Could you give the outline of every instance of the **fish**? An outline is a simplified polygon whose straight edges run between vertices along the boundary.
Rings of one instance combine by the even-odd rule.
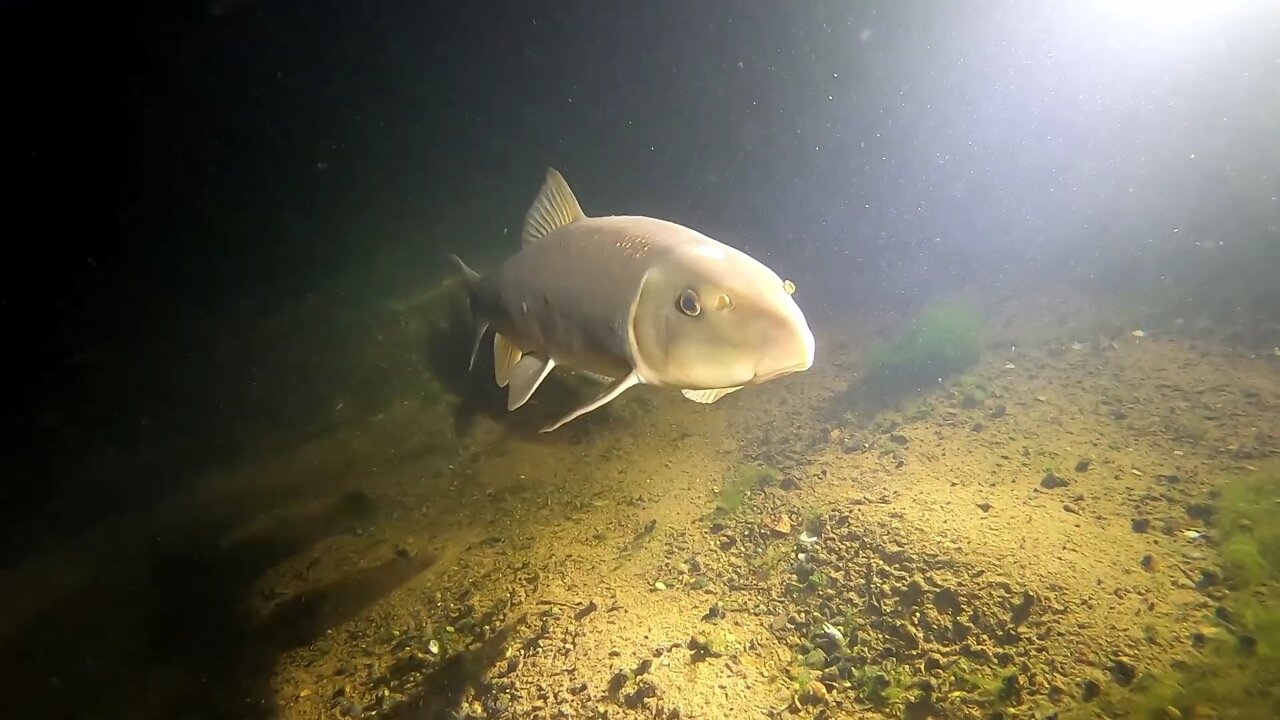
[[[645,216],[587,216],[563,176],[554,168],[548,168],[541,188],[523,220],[520,249],[483,278],[454,253],[448,256],[466,283],[474,330],[468,369],[472,370],[488,329],[493,329],[494,380],[508,391],[508,412],[523,406],[555,367],[582,374],[607,385],[599,395],[540,430],[546,433],[609,403],[637,384],[676,389],[692,401],[709,405],[738,390],[811,369],[815,357],[815,337],[793,296],[795,285],[746,253],[678,223]]]

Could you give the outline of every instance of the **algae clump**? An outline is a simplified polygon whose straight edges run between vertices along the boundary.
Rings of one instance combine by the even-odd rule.
[[[936,387],[940,380],[959,374],[976,364],[980,357],[982,321],[978,313],[966,303],[958,301],[938,301],[922,309],[912,320],[908,328],[891,341],[875,345],[867,350],[862,381],[842,395],[843,406],[857,414],[873,415],[898,403],[903,397],[920,389]]]
[[[1234,478],[1227,482],[1215,505],[1214,522],[1220,537],[1220,550],[1225,580],[1234,588],[1249,588],[1263,583],[1280,581],[1280,523],[1275,522],[1280,509],[1280,465],[1267,471]]]
[[[1268,717],[1280,703],[1280,529],[1274,520],[1280,508],[1280,465],[1273,465],[1269,470],[1232,478],[1225,484],[1214,505],[1213,523],[1217,536],[1224,581],[1231,591],[1192,639],[1198,652],[1174,671],[1139,676],[1129,697],[1108,699],[1107,708],[1137,718],[1201,717],[1234,718]]]
[[[929,384],[963,371],[977,362],[980,356],[981,319],[971,307],[962,302],[937,302],[923,309],[912,321],[909,329],[891,342],[875,346],[868,353],[868,372],[865,382],[901,387]]]
[[[732,515],[740,509],[744,503],[747,495],[750,491],[776,484],[780,481],[781,475],[776,469],[763,466],[743,465],[727,478],[718,494],[715,512],[718,515]]]

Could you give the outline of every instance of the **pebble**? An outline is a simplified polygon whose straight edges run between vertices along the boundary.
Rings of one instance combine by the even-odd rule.
[[[826,703],[828,695],[826,688],[820,681],[812,680],[808,685],[800,698],[802,703],[813,705],[822,704]]]
[[[1040,486],[1047,489],[1054,489],[1066,487],[1070,485],[1070,481],[1065,478],[1058,476],[1052,472],[1047,472],[1042,478],[1040,482]]]
[[[666,590],[667,586],[661,581],[655,581],[654,586],[655,590],[662,591]]]

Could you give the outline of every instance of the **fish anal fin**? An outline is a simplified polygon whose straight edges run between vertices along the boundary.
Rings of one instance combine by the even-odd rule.
[[[553,168],[549,168],[543,185],[526,215],[522,231],[521,239],[523,246],[534,242],[559,228],[581,219],[585,216],[576,198],[561,174]]]
[[[500,333],[495,333],[494,342],[494,365],[495,381],[499,387],[507,387],[509,381],[511,369],[519,362],[523,355],[522,351]]]
[[[714,403],[728,394],[741,389],[743,386],[702,390],[695,390],[685,389],[681,390],[682,394],[687,398],[692,401],[704,404]]]
[[[507,407],[509,411],[519,408],[527,401],[555,366],[554,360],[549,358],[545,359],[531,355],[526,354],[512,367],[509,373],[509,390]]]
[[[629,388],[641,383],[640,377],[636,372],[632,371],[625,376],[614,381],[604,392],[588,403],[574,410],[554,423],[543,428],[541,432],[550,432],[560,427],[574,419],[603,406],[616,398]]]

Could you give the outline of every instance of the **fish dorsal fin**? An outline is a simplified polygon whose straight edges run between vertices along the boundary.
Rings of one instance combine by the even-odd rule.
[[[714,403],[726,395],[742,388],[742,386],[735,387],[701,390],[696,390],[684,389],[680,392],[687,398],[695,402],[706,404]]]
[[[560,173],[553,168],[549,168],[543,186],[526,215],[521,236],[522,245],[527,245],[536,241],[557,229],[585,217],[584,213],[570,188]]]
[[[499,387],[506,387],[509,381],[511,370],[520,360],[523,354],[521,350],[509,341],[501,333],[495,333],[494,342],[494,365],[495,381]]]

